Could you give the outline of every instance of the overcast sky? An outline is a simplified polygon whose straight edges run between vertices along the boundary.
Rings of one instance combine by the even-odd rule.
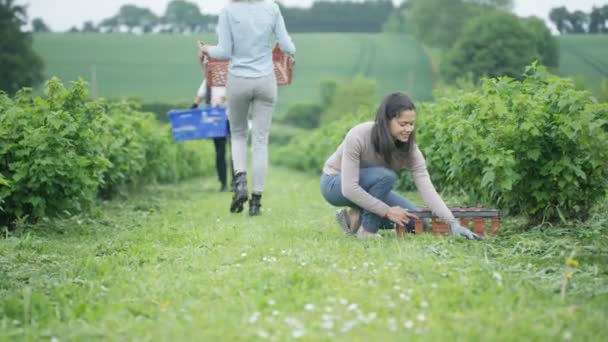
[[[149,8],[158,15],[162,14],[170,0],[16,0],[17,3],[28,5],[28,15],[30,20],[37,17],[41,17],[53,31],[64,31],[73,26],[81,27],[83,22],[90,20],[96,23],[117,13],[120,6],[127,3]],[[548,20],[548,13],[553,7],[566,6],[570,11],[578,9],[588,12],[593,5],[598,7],[608,4],[608,0],[514,0],[515,4],[514,12],[518,15],[523,16],[535,15]],[[218,13],[223,6],[230,0],[193,0],[201,9],[202,13]],[[315,0],[281,0],[282,3],[288,6],[308,7]],[[397,4],[403,0],[392,0]]]

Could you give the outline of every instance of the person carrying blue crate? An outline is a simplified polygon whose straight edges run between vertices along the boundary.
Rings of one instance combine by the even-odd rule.
[[[206,80],[204,79],[201,84],[191,107],[191,109],[198,108],[201,102],[204,100],[207,106],[217,107],[224,106],[226,101],[226,91],[225,87],[212,87],[208,86]],[[215,150],[215,164],[218,177],[221,184],[220,188],[220,192],[228,192],[227,179],[226,146],[229,136],[225,136],[223,137],[217,137],[213,138]],[[234,180],[233,169],[231,164],[231,178]]]
[[[218,26],[218,44],[214,46],[203,44],[199,51],[199,57],[208,56],[215,59],[230,60],[226,85],[228,110],[231,127],[232,154],[235,168],[234,193],[229,210],[234,213],[242,212],[244,203],[249,200],[246,171],[247,161],[247,139],[248,133],[247,118],[250,113],[252,120],[252,195],[249,204],[249,216],[261,215],[261,199],[268,167],[268,144],[271,121],[277,98],[277,81],[274,71],[272,42],[275,37],[282,52],[293,57],[296,50],[292,40],[287,31],[279,6],[274,2],[250,0],[244,1],[233,0],[220,12]]]

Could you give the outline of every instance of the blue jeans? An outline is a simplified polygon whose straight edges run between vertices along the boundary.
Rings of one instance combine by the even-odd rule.
[[[372,196],[380,200],[391,207],[395,206],[404,208],[408,210],[415,210],[416,206],[411,202],[392,190],[397,179],[397,174],[392,170],[382,167],[360,168],[359,185]],[[322,174],[321,179],[321,192],[324,198],[331,204],[335,206],[346,206],[361,209],[361,224],[369,232],[375,233],[381,228],[393,229],[394,225],[391,221],[359,207],[346,198],[342,193],[341,188],[341,175],[330,175]],[[407,230],[414,231],[415,223],[412,218],[407,225]]]

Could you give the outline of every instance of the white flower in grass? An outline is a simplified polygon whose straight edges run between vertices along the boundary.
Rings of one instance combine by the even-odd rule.
[[[345,299],[344,298],[340,298],[339,300],[340,304],[344,305],[348,304],[348,301]]]
[[[49,340],[52,342],[59,342],[59,339],[57,337],[53,337]]]
[[[269,333],[267,331],[263,330],[259,329],[261,330],[257,330],[256,333],[257,336],[263,339],[266,339],[270,337]]]
[[[362,313],[359,313],[358,319],[362,322],[366,324],[368,324],[375,320],[377,318],[377,314],[374,312],[373,312],[366,315]]]
[[[328,321],[333,319],[333,316],[332,315],[324,314],[323,313],[322,318],[324,321]]]
[[[305,262],[301,262],[301,266],[305,266],[308,264]]]
[[[422,322],[426,320],[426,318],[424,314],[422,313],[418,314],[417,317],[418,321],[421,321]]]
[[[278,316],[280,312],[277,310],[273,310],[272,313],[273,316]]]
[[[352,270],[356,270],[357,268],[358,267],[354,266],[353,265]]]
[[[239,268],[241,267],[241,264],[238,263],[234,265],[234,267]]]
[[[436,283],[432,283],[431,286],[431,288],[435,289],[439,287],[438,286]]]
[[[571,332],[569,331],[565,331],[563,334],[563,339],[566,340],[571,340],[573,336]]]
[[[498,286],[502,286],[502,278],[501,274],[495,271],[493,272],[493,276],[496,281]]]
[[[104,292],[108,292],[108,288],[106,286],[102,285],[101,284],[100,289]]]
[[[327,306],[324,308],[325,312],[333,312],[333,308],[328,306]]]
[[[349,311],[353,311],[357,309],[358,307],[359,306],[355,303],[353,303],[351,304],[347,307],[348,312]]]
[[[409,320],[408,320],[404,322],[404,326],[406,329],[410,329],[413,328],[414,325],[413,321]]]
[[[413,292],[413,290],[411,289],[407,289],[407,292],[410,296]]]
[[[275,300],[271,299],[268,299],[268,303],[270,306],[274,306],[276,304]]]
[[[395,331],[397,330],[397,323],[395,318],[389,318],[388,323],[389,329],[394,332]]]
[[[363,266],[367,268],[368,266],[369,268],[369,263],[365,262],[364,261]]]
[[[304,308],[305,308],[305,310],[309,311],[313,311],[315,308],[314,304],[309,304],[311,303],[307,304],[306,304]]]
[[[281,250],[281,254],[283,255],[287,254],[287,251],[285,250]]]
[[[330,320],[325,320],[327,321],[323,321],[320,325],[321,328],[328,330],[333,328],[334,326],[334,322]]]
[[[303,325],[300,321],[295,318],[291,317],[287,317],[286,319],[285,317],[285,323],[288,325],[293,328],[297,328],[301,330],[303,329]]]
[[[388,302],[387,305],[388,307],[392,308],[396,307],[396,304],[395,303],[391,301],[392,302]]]
[[[342,333],[347,332],[351,330],[357,323],[357,321],[355,320],[351,320],[346,322],[345,323],[340,330]]]
[[[393,289],[398,291],[402,288],[398,285],[394,285],[396,286],[393,286]]]
[[[261,314],[260,312],[256,312],[250,316],[249,321],[249,323],[253,324],[253,323],[257,322]]]
[[[22,323],[18,320],[12,320],[11,324],[12,323],[14,325],[19,325]]]
[[[241,257],[246,257],[247,255],[247,253],[243,252],[242,254],[241,252]]]
[[[293,338],[300,338],[304,336],[305,334],[305,330],[301,329],[297,329],[291,332],[293,333],[291,334]]]
[[[423,308],[427,308],[429,306],[428,302],[424,301],[423,300],[420,304],[421,307]]]
[[[411,300],[410,296],[404,293],[403,293],[399,295],[400,298],[405,301],[409,301]]]

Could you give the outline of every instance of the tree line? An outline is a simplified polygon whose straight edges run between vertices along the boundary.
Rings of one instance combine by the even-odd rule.
[[[279,4],[281,10],[290,32],[382,32],[385,23],[395,8],[391,0],[339,1],[322,0],[314,2],[310,8],[287,7]],[[173,0],[168,5],[163,15],[159,16],[147,8],[129,4],[123,5],[114,16],[102,20],[96,25],[90,21],[85,22],[81,28],[71,27],[68,32],[99,32],[110,33],[114,32],[165,33],[190,33],[213,32],[218,21],[218,15],[204,14],[196,3],[183,0]],[[40,18],[35,18],[32,22],[32,32],[50,32],[51,28]]]
[[[608,5],[604,5],[603,7],[595,7],[594,5],[589,13],[578,10],[571,12],[564,6],[553,8],[549,14],[549,19],[553,22],[560,34],[595,34],[608,33]]]

